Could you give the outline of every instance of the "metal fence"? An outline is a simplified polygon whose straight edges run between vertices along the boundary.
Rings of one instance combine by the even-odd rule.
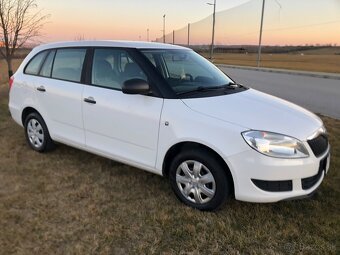
[[[340,0],[266,0],[264,16],[263,36],[262,41],[264,45],[313,45],[340,44]],[[252,0],[246,3],[228,10],[222,11],[216,13],[215,48],[221,48],[221,46],[238,46],[238,50],[242,52],[242,45],[258,45],[262,4],[264,0]],[[212,33],[212,15],[197,22],[188,24],[179,29],[171,29],[171,24],[167,24],[167,32],[164,37],[160,37],[155,40],[158,42],[163,42],[181,45],[199,45],[203,48],[208,48],[211,43]]]

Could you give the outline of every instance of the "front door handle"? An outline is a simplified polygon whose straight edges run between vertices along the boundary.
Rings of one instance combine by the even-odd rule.
[[[40,86],[36,88],[38,89],[37,90],[41,92],[46,92],[46,90],[44,86]]]
[[[89,98],[84,98],[84,102],[92,104],[96,104],[96,102],[94,98],[92,97],[87,97]]]

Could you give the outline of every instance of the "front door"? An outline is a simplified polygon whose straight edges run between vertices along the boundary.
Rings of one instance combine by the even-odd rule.
[[[147,77],[140,68],[124,50],[118,49],[102,49],[94,49],[91,79],[91,85],[85,86],[83,93],[83,116],[86,141],[86,146],[93,150],[112,158],[119,160],[142,165],[148,168],[155,166],[157,150],[160,117],[164,99],[150,96],[122,94],[121,87],[124,81],[134,78],[139,78],[147,80]]]

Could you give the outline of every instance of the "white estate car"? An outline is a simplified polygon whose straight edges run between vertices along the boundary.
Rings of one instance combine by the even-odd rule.
[[[189,49],[177,46],[154,43],[115,41],[82,41],[78,42],[65,42],[43,45],[33,49],[10,80],[10,92],[9,109],[14,120],[25,128],[25,133],[29,146],[40,153],[54,148],[54,141],[66,144],[167,177],[177,197],[186,204],[201,210],[212,210],[217,208],[233,193],[238,200],[254,202],[271,202],[308,196],[318,188],[329,168],[329,146],[326,131],[321,120],[314,114],[291,103],[238,84],[205,59]]]

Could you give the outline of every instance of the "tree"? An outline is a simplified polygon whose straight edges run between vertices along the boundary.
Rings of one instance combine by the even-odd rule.
[[[17,49],[22,47],[26,44],[33,41],[36,38],[41,35],[40,32],[50,15],[43,15],[40,10],[37,10],[36,0],[0,0],[0,44],[2,44],[0,51],[0,55],[6,60],[8,68],[8,74],[10,78],[13,75],[12,60]]]

